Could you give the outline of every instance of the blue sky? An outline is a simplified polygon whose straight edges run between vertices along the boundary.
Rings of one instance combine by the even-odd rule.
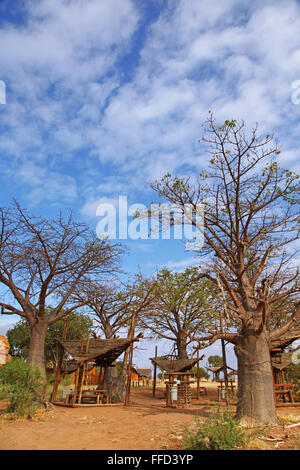
[[[201,126],[211,108],[219,121],[243,118],[249,127],[258,122],[262,130],[274,131],[281,144],[280,162],[285,166],[299,172],[298,146],[300,106],[292,102],[292,83],[300,79],[300,2],[295,0],[250,1],[154,0],[2,0],[0,4],[0,79],[6,83],[6,104],[0,104],[0,155],[1,205],[8,205],[14,196],[26,207],[38,214],[53,216],[60,210],[72,208],[77,218],[97,227],[96,207],[103,202],[116,202],[119,195],[126,195],[130,204],[141,203],[148,205],[156,198],[148,183],[168,172],[180,175],[196,175],[207,163],[207,156],[198,141],[202,133]],[[124,259],[124,268],[133,274],[140,266],[146,274],[163,265],[178,270],[196,262],[193,253],[185,251],[181,241],[131,241],[127,243],[132,253]],[[7,328],[8,320],[2,320],[2,332]]]

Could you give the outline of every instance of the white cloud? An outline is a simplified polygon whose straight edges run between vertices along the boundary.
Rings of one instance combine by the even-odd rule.
[[[26,194],[25,198],[30,207],[37,205],[44,200],[54,202],[60,199],[61,201],[66,202],[73,201],[77,196],[77,190],[76,181],[70,176],[61,174],[39,165],[31,161],[25,161],[19,168],[15,170],[14,175],[20,186],[28,186],[32,189]]]
[[[177,154],[172,170],[185,163],[193,164],[197,153],[196,141],[201,132],[200,125],[206,117],[208,109],[213,109],[221,120],[230,117],[244,118],[251,125],[259,121],[264,129],[272,130],[275,126],[280,131],[292,107],[290,96],[290,82],[299,70],[297,57],[300,50],[299,27],[300,11],[296,2],[267,2],[264,7],[256,3],[256,9],[249,12],[249,20],[244,13],[244,24],[238,24],[238,3],[226,1],[226,5],[208,12],[209,21],[199,6],[200,2],[176,2],[177,7],[161,16],[153,26],[141,54],[140,65],[132,82],[120,88],[105,111],[103,126],[98,135],[99,157],[102,161],[112,161],[121,164],[121,170],[143,168],[145,178],[157,164],[163,166],[161,156],[172,152]]]
[[[300,6],[295,0],[267,0],[263,3],[232,0],[210,4],[199,0],[169,1],[157,19],[144,31],[145,41],[138,53],[139,59],[132,68],[130,81],[121,78],[127,66],[117,61],[131,50],[133,34],[140,25],[143,12],[131,0],[113,0],[109,2],[74,0],[44,0],[40,2],[28,2],[28,21],[24,27],[4,25],[0,32],[2,73],[8,85],[7,105],[0,115],[5,128],[0,144],[1,153],[10,155],[9,166],[23,166],[27,160],[37,162],[40,168],[49,169],[59,182],[66,170],[63,163],[74,161],[72,178],[76,179],[77,190],[89,205],[102,196],[113,197],[126,191],[143,193],[148,190],[146,183],[169,171],[176,172],[184,165],[197,169],[206,164],[206,157],[196,141],[202,134],[201,125],[209,109],[214,110],[218,119],[242,118],[251,125],[258,121],[263,129],[275,130],[287,149],[281,155],[282,162],[294,167],[296,163],[296,143],[299,133],[299,109],[291,100],[291,82],[300,78],[299,62],[300,50]],[[76,198],[75,183],[68,195]],[[58,198],[64,185],[58,184]],[[6,165],[2,161],[3,172],[7,172]]]
[[[139,17],[132,0],[112,0],[108,2],[100,2],[96,0],[45,0],[38,2],[28,0],[26,4],[27,22],[22,26],[14,26],[5,22],[0,30],[0,47],[1,78],[7,83],[7,105],[1,109],[1,136],[0,147],[3,155],[1,165],[2,172],[7,176],[17,168],[23,184],[33,185],[33,170],[37,170],[35,178],[44,181],[46,171],[54,189],[44,192],[44,198],[48,199],[56,196],[58,200],[62,197],[69,200],[77,196],[72,175],[66,176],[62,163],[73,158],[73,152],[93,144],[93,140],[88,140],[86,131],[92,122],[92,127],[99,126],[102,108],[110,94],[119,84],[119,79],[112,67],[120,55],[126,52],[133,33],[136,29]],[[40,188],[41,184],[30,189],[33,199],[40,201],[43,196]],[[26,172],[31,174],[25,179]]]

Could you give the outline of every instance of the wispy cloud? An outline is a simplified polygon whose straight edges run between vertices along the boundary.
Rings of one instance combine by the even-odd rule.
[[[218,119],[243,118],[251,125],[258,121],[262,129],[275,130],[284,148],[280,158],[289,167],[296,167],[300,107],[291,102],[291,83],[300,77],[300,6],[296,0],[236,1],[206,3],[200,0],[171,0],[161,4],[159,13],[146,21],[144,4],[130,0],[113,0],[106,2],[91,0],[43,0],[39,2],[25,1],[26,15],[17,23],[4,22],[0,31],[1,78],[7,83],[7,104],[0,109],[1,136],[0,145],[2,158],[0,168],[5,178],[17,171],[23,192],[28,201],[55,198],[81,204],[83,213],[99,199],[105,197],[113,198],[125,192],[140,200],[141,196],[149,197],[148,182],[168,172],[196,172],[207,163],[205,151],[197,142],[202,133],[201,125],[209,109],[214,110]],[[52,193],[39,191],[47,174]]]

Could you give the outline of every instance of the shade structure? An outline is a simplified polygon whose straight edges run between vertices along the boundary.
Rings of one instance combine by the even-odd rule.
[[[138,341],[144,335],[140,334],[135,338],[125,338],[97,339],[83,336],[82,340],[77,340],[55,339],[59,345],[59,362],[57,367],[56,374],[51,401],[56,404],[60,404],[56,400],[56,396],[60,377],[62,369],[62,364],[63,356],[65,351],[74,358],[75,368],[75,389],[65,396],[67,406],[82,406],[82,400],[96,399],[96,404],[102,404],[104,398],[107,404],[111,402],[111,384],[104,389],[99,387],[100,379],[96,390],[83,390],[84,380],[92,361],[92,366],[98,366],[104,369],[103,381],[106,374],[107,370],[113,363],[133,342]],[[101,378],[101,374],[99,374],[99,379]]]
[[[224,366],[220,366],[218,367],[206,367],[206,369],[214,373],[218,373],[225,370]],[[227,366],[225,367],[233,372],[238,372],[234,370],[234,369],[227,365]]]
[[[198,360],[197,358],[188,359],[178,359],[158,358],[150,358],[150,360],[160,368],[165,371],[168,372],[184,372],[189,370],[196,364]]]
[[[152,369],[146,368],[140,368],[132,367],[133,371],[140,377],[146,377],[150,379],[152,378]]]
[[[270,348],[272,353],[272,349],[274,349],[279,348],[283,350],[285,348],[289,346],[296,340],[300,338],[300,328],[294,328],[287,332],[278,339],[275,340],[271,340]]]
[[[78,364],[76,361],[72,361],[72,363],[68,363],[62,366],[61,371],[64,374],[71,374],[75,372],[77,370]],[[86,370],[87,370],[87,372],[92,370],[96,365],[96,363],[89,363]]]
[[[82,346],[81,340],[66,340],[56,339],[61,345],[76,361],[78,363],[94,360],[97,366],[108,367],[129,347],[132,342],[139,341],[139,337],[131,339],[129,338],[95,339],[90,339],[87,352]]]

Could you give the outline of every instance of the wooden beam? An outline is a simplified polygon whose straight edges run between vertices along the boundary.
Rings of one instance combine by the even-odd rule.
[[[78,396],[78,403],[80,404],[81,402],[82,392],[84,381],[87,366],[87,362],[84,362],[82,366],[82,368],[80,368],[80,371],[78,385],[79,389],[77,394]]]
[[[85,354],[89,353],[88,352],[89,347],[90,335],[87,335],[87,339],[85,349]]]
[[[75,375],[75,381],[73,397],[72,404],[74,405],[76,402],[78,387],[79,376],[80,368],[80,364],[78,364]]]
[[[51,402],[53,403],[56,399],[57,392],[60,380],[62,363],[64,354],[64,349],[60,343],[58,343],[58,360],[55,377],[55,380],[52,393],[51,396]],[[62,338],[64,340],[66,339],[69,320],[66,320],[64,323]]]
[[[133,344],[135,325],[135,315],[132,316],[131,333],[131,339],[132,341],[130,345],[129,359],[128,368],[128,372],[126,388],[125,405],[126,406],[130,405],[130,400],[131,380],[131,370],[132,366],[133,350]]]
[[[200,379],[199,362],[199,349],[197,349],[197,400],[199,400],[200,390]]]
[[[224,339],[221,339],[222,352],[223,364],[223,369],[225,385],[225,394],[226,406],[229,406],[229,399],[228,380],[227,366],[226,353],[225,343]],[[221,312],[220,315],[220,332],[223,333],[223,316]]]
[[[157,369],[157,365],[155,361],[154,366],[154,370],[153,385],[153,389],[152,396],[155,397],[156,391],[156,381]],[[157,346],[156,344],[155,351],[155,359],[157,359]]]
[[[83,352],[85,338],[85,334],[84,334],[81,341],[80,356]]]

